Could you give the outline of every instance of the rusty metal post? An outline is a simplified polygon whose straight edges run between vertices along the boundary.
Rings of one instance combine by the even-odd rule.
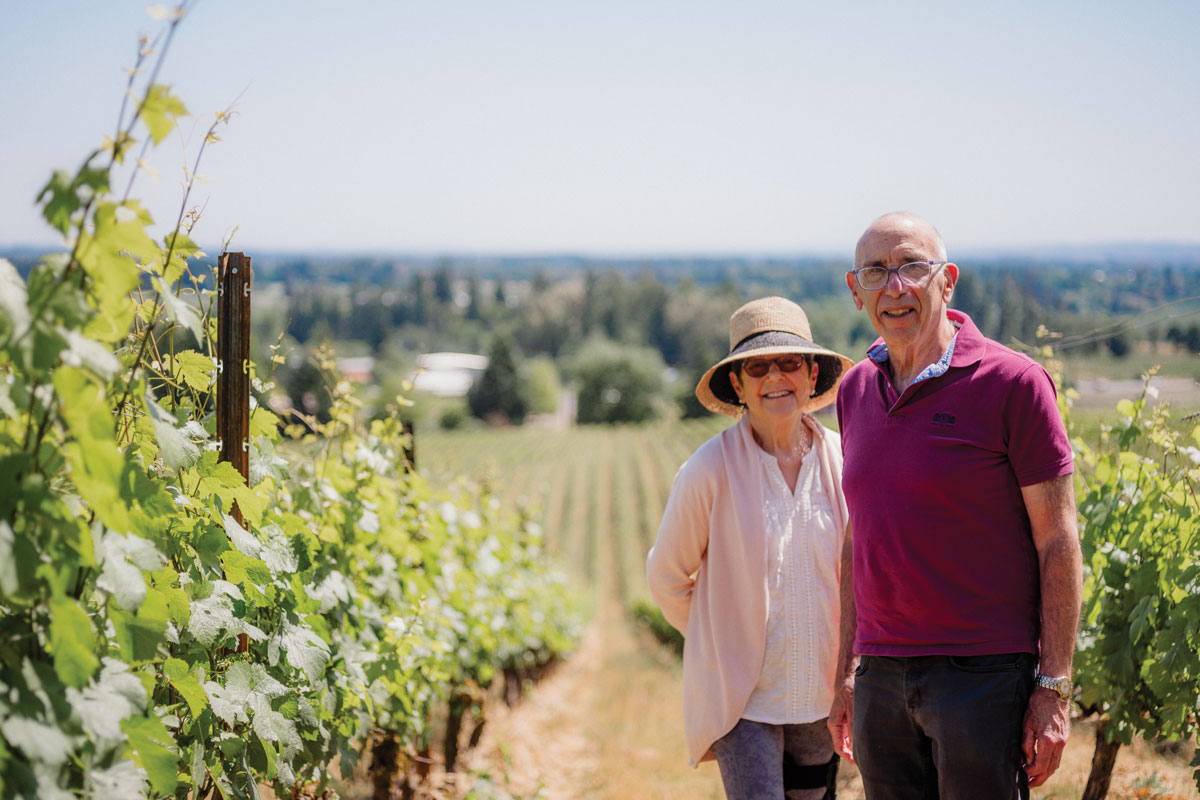
[[[405,436],[404,451],[404,456],[409,465],[410,469],[415,472],[416,468],[415,451],[415,430],[412,420],[404,420],[402,423],[402,429]]]
[[[250,349],[250,296],[252,281],[251,259],[241,252],[221,254],[218,263],[218,379],[216,415],[217,423],[217,437],[221,444],[220,459],[231,463],[244,478],[248,478],[249,443]],[[230,514],[242,524],[242,514],[235,504]]]

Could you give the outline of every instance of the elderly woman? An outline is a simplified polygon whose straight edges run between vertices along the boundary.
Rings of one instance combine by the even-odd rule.
[[[710,439],[679,469],[647,566],[648,588],[667,620],[684,634],[683,677],[685,730],[691,764],[716,757],[728,800],[832,797],[836,761],[825,719],[832,702],[838,642],[840,557],[848,517],[842,492],[840,438],[810,415],[833,401],[842,375],[854,362],[813,342],[807,318],[800,306],[783,298],[769,297],[744,304],[730,318],[730,353],[702,376],[695,394],[709,410],[738,418],[739,422]]]

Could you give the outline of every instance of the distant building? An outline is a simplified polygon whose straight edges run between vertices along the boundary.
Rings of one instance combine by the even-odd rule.
[[[365,384],[371,382],[375,359],[368,356],[366,357],[346,357],[337,359],[337,367],[339,372],[344,379],[353,383],[360,383]]]
[[[488,363],[487,357],[482,355],[446,352],[423,354],[418,359],[418,369],[410,378],[415,389],[429,392],[435,395],[446,397],[458,397],[465,396],[472,385],[487,367]]]

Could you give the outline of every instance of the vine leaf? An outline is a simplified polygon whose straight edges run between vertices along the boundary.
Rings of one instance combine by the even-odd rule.
[[[145,400],[147,409],[155,431],[161,457],[168,469],[177,472],[196,463],[200,457],[200,448],[189,439],[186,427],[182,429],[176,428],[176,418],[156,403],[148,391]]]
[[[329,646],[309,628],[285,622],[268,643],[268,658],[271,665],[277,665],[281,649],[285,654],[287,662],[292,666],[305,672],[309,679],[314,681],[318,680],[329,657]]]
[[[178,755],[174,751],[175,741],[158,716],[135,716],[127,719],[121,725],[134,752],[134,763],[144,769],[153,788],[159,793],[166,795],[174,794],[177,784]]]
[[[57,726],[44,723],[38,720],[12,715],[0,722],[0,733],[18,749],[22,751],[31,761],[40,762],[49,766],[57,766],[67,761],[74,749],[74,745],[71,738]]]
[[[81,690],[68,688],[66,696],[69,704],[82,724],[83,729],[94,742],[105,747],[110,747],[121,742],[124,737],[121,725],[126,718],[145,710],[147,700],[145,688],[138,676],[129,671],[128,665],[114,659],[106,658],[101,673],[97,679]]]
[[[82,687],[87,685],[99,662],[94,652],[95,632],[87,615],[73,599],[59,598],[51,602],[51,618],[50,641],[53,652],[55,671],[61,681],[69,687]]]
[[[225,675],[226,681],[224,686],[212,681],[204,684],[213,713],[229,725],[249,721],[249,710],[257,713],[264,708],[270,709],[270,700],[288,693],[286,687],[268,674],[261,665],[239,662],[230,666]]]
[[[208,699],[204,690],[186,662],[177,658],[168,658],[163,665],[163,673],[172,686],[184,699],[194,718],[198,717],[203,710],[208,707]]]
[[[11,340],[20,336],[28,329],[31,321],[25,285],[15,268],[7,259],[0,258],[0,345],[7,345]]]
[[[214,368],[213,362],[211,358],[194,350],[182,350],[174,356],[173,366],[179,370],[180,377],[187,386],[197,391],[203,392],[209,389]]]
[[[148,592],[142,571],[156,571],[166,564],[165,558],[150,541],[131,535],[127,536],[108,530],[101,538],[98,549],[103,556],[103,569],[96,586],[114,596],[119,607],[136,612]]]
[[[154,278],[154,284],[162,300],[164,312],[168,320],[189,330],[198,342],[204,341],[203,328],[199,314],[188,302],[172,292],[161,279]],[[211,361],[208,366],[211,370]]]
[[[109,185],[108,171],[85,164],[75,176],[64,170],[56,170],[35,200],[41,204],[44,199],[43,216],[50,225],[65,235],[69,232],[72,225],[72,215],[83,206],[83,199],[89,192],[96,194],[107,190]],[[87,187],[85,191],[80,190]]]
[[[210,646],[216,642],[223,631],[233,635],[245,632],[253,641],[261,641],[267,638],[264,632],[247,621],[235,617],[233,600],[244,601],[244,596],[238,587],[226,581],[213,581],[208,584],[210,592],[207,596],[193,600],[191,604],[188,631],[203,645]]]
[[[147,90],[142,111],[142,118],[155,145],[161,143],[169,134],[177,119],[188,114],[187,110],[180,98],[170,92],[170,87],[160,84],[152,84]]]
[[[87,797],[97,800],[126,800],[130,798],[146,796],[146,771],[131,761],[123,760],[106,769],[89,769],[86,774]]]
[[[76,330],[59,328],[58,332],[63,338],[65,345],[59,356],[64,364],[86,369],[104,381],[110,380],[120,369],[120,363],[109,347],[86,336]]]

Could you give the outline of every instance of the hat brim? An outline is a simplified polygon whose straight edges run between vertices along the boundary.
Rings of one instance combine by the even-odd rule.
[[[707,370],[698,383],[695,392],[697,399],[710,411],[739,419],[745,412],[745,408],[738,399],[729,378],[730,369],[736,363],[749,358],[790,354],[808,355],[816,358],[819,364],[817,384],[812,397],[807,398],[803,411],[810,413],[831,404],[835,400],[837,389],[845,373],[855,362],[847,357],[790,333],[769,331],[749,337],[734,348],[727,356]]]

